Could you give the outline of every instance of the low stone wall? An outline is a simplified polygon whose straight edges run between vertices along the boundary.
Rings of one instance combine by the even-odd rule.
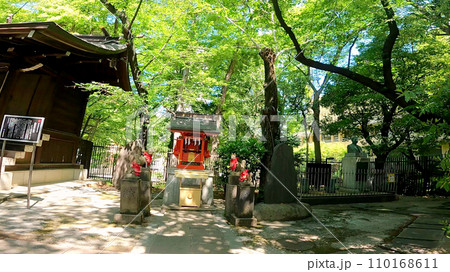
[[[260,203],[255,205],[254,214],[258,221],[288,221],[297,220],[309,217],[311,215],[308,211],[312,210],[310,205],[306,203],[303,203],[304,206],[296,203],[286,204],[270,204]]]
[[[33,170],[32,181],[32,185],[59,182],[69,181],[76,180],[83,180],[87,178],[87,169],[65,169],[39,169]],[[29,170],[21,170],[19,171],[11,171],[2,173],[1,182],[0,188],[4,190],[7,190],[11,188],[11,186],[27,186],[28,184]]]

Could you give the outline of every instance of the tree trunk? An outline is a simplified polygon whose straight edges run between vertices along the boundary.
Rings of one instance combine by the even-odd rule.
[[[143,149],[146,150],[147,150],[148,138],[148,131],[149,117],[149,115],[143,112],[139,114],[141,131],[140,130],[139,138],[142,144]]]
[[[262,120],[261,122],[262,134],[265,139],[266,152],[263,157],[262,162],[264,165],[261,170],[260,183],[260,187],[263,188],[270,173],[266,169],[271,169],[271,160],[274,147],[279,140],[280,134],[279,121],[271,121],[271,116],[275,117],[278,113],[278,94],[276,82],[275,66],[276,54],[272,48],[264,48],[258,53],[264,62],[265,77],[264,80],[265,106],[262,112]]]
[[[373,189],[378,192],[382,192],[385,191],[385,180],[386,174],[384,170],[386,159],[388,155],[388,153],[385,153],[381,154],[376,154],[375,164],[373,185]]]
[[[309,139],[307,123],[306,119],[306,115],[305,111],[301,110],[303,111],[301,112],[303,117],[304,118],[303,123],[305,134],[306,153],[306,163],[308,162],[309,158]]]
[[[106,0],[100,0],[110,13],[119,18],[122,24],[122,33],[126,41],[127,49],[127,57],[128,63],[132,76],[137,91],[140,96],[145,97],[147,92],[141,80],[141,71],[138,62],[135,47],[133,34],[131,29],[140,7],[142,2],[141,0],[134,16],[130,22],[125,12],[117,10],[114,5],[113,5]],[[145,113],[140,113],[140,119],[141,131],[139,137],[145,150],[147,148],[148,120],[148,115]],[[148,102],[145,98],[145,105],[148,105]],[[116,32],[116,25],[115,30]]]
[[[313,127],[313,135],[314,147],[315,161],[316,163],[320,163],[322,162],[321,153],[320,132],[320,128],[319,124],[320,120],[320,113],[319,96],[320,94],[315,93],[314,96],[313,106],[312,107],[314,120]]]

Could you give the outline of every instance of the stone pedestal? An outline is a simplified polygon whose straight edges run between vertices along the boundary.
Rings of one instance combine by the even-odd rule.
[[[228,184],[233,185],[239,185],[240,183],[240,173],[235,171],[233,171],[233,173],[232,171],[228,177]]]
[[[145,216],[150,216],[151,186],[150,182],[134,176],[135,177],[127,177],[120,181],[121,186],[120,195],[120,214],[116,214],[114,217],[115,222],[122,224],[126,224],[130,223],[141,224]],[[142,176],[147,179],[150,175],[150,174]]]
[[[204,206],[210,206],[214,204],[214,197],[213,192],[214,188],[213,187],[214,175],[214,171],[207,171],[208,176],[207,178],[203,180],[202,187],[202,191],[201,198],[203,207]]]
[[[365,153],[347,153],[342,161],[343,183],[343,187],[351,189],[365,190],[363,189],[367,187],[367,173],[368,169],[363,169],[363,167],[368,167],[370,160]],[[357,165],[361,166],[358,169]]]
[[[209,206],[214,204],[213,187],[214,175],[214,171],[206,170],[179,169],[179,168],[167,168],[167,178],[164,193],[163,200],[163,204],[167,206],[174,205],[179,205],[180,197],[180,178],[183,177],[198,178],[202,179],[201,198],[202,205]]]
[[[255,187],[251,186],[238,186],[237,191],[236,208],[235,213],[238,218],[249,218],[253,217],[254,203]]]
[[[227,186],[226,205],[226,209],[225,213],[227,218],[230,223],[236,226],[254,227],[257,223],[256,219],[253,215],[254,208],[255,192],[255,187],[251,186],[234,185],[228,184]]]
[[[151,172],[150,168],[142,168],[141,174],[140,179],[141,177],[140,186],[140,208],[143,212],[144,217],[149,216],[150,216],[151,207],[150,202],[151,204],[151,191],[152,187],[151,178]]]
[[[2,172],[0,175],[0,190],[10,190],[12,187],[12,181],[13,173],[11,172]]]
[[[120,200],[120,214],[139,214],[141,205],[140,200],[141,191],[139,179],[130,179],[126,178],[121,181]]]
[[[226,186],[225,206],[225,214],[226,218],[229,218],[234,212],[236,204],[237,195],[238,189],[238,185],[234,185],[228,184]]]
[[[257,223],[257,219],[255,217],[247,218],[239,218],[234,214],[232,214],[229,220],[231,224],[236,225],[234,226],[252,227],[256,227]]]
[[[131,223],[132,224],[142,224],[144,221],[144,216],[141,214],[136,215],[134,214],[115,214],[114,217],[114,221],[118,224],[126,225]]]
[[[180,186],[179,182],[180,182],[175,175],[175,170],[177,170],[177,168],[168,168],[167,171],[167,177],[163,198],[163,204],[168,206],[173,204],[178,205],[179,203],[179,190]]]

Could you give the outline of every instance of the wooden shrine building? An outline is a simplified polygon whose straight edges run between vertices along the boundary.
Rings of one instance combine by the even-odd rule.
[[[76,83],[100,82],[118,86],[127,91],[131,90],[128,74],[125,45],[119,43],[117,39],[104,36],[72,35],[53,22],[0,24],[0,120],[6,114],[45,117],[43,134],[48,141],[43,141],[37,149],[33,177],[33,183],[60,181],[78,179],[83,168],[76,164],[77,149],[80,141],[80,133],[89,94],[77,87]],[[8,187],[8,181],[14,185],[22,185],[27,179],[27,171],[31,157],[29,146],[8,142],[6,150],[2,180],[3,187]]]

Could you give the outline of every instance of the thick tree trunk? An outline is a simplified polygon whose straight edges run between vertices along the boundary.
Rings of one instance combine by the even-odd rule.
[[[218,105],[215,113],[218,119],[217,122],[219,123],[217,124],[220,129],[222,121],[223,106],[226,100],[226,97],[228,89],[228,85],[235,70],[235,66],[237,61],[237,54],[235,53],[229,65],[224,79],[225,83],[222,87],[221,98],[220,102]],[[214,166],[218,156],[217,149],[219,145],[220,141],[218,136],[214,136],[212,139],[211,148],[211,152],[210,163]]]
[[[264,168],[271,169],[271,160],[274,147],[279,140],[280,134],[279,121],[271,121],[271,117],[274,118],[278,115],[278,94],[276,81],[275,66],[276,54],[272,48],[264,48],[258,53],[264,62],[265,77],[264,80],[265,106],[262,112],[262,119],[261,123],[262,133],[265,140],[266,153],[264,155],[262,161],[265,167],[261,168],[260,187],[263,188],[270,173]]]

